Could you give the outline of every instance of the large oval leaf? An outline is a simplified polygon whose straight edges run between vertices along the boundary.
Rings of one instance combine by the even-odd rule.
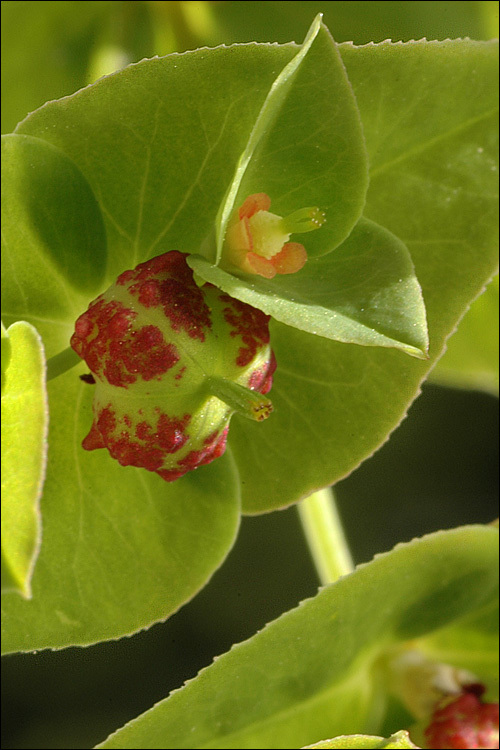
[[[397,352],[336,344],[277,326],[273,335],[278,364],[273,395],[276,412],[256,435],[251,426],[235,422],[231,439],[242,478],[244,510],[254,513],[283,505],[342,478],[383,443],[419,392],[419,385],[443,351],[445,342],[474,298],[497,269],[497,196],[498,132],[495,115],[498,109],[497,67],[498,44],[460,41],[446,42],[371,45],[357,48],[347,44],[339,46],[360,108],[370,159],[374,166],[367,200],[367,215],[403,239],[411,253],[426,305],[430,345],[428,363],[413,361]],[[425,76],[426,87],[413,86],[417,76]]]
[[[88,430],[93,387],[81,382],[73,370],[48,384],[51,417],[49,461],[41,508],[44,521],[44,541],[32,581],[32,600],[25,602],[18,597],[3,597],[2,646],[6,652],[87,644],[132,633],[172,614],[202,587],[227,555],[238,529],[240,512],[237,476],[229,454],[210,465],[202,475],[192,472],[180,482],[168,484],[152,473],[132,468],[123,468],[103,451],[88,452],[81,449],[81,441]]]
[[[317,596],[277,619],[248,641],[235,646],[182,688],[100,744],[100,748],[298,748],[327,737],[358,732],[378,733],[383,715],[385,687],[377,661],[386,650],[409,639],[418,639],[465,616],[476,608],[489,606],[495,599],[498,589],[498,532],[490,527],[466,527],[438,533],[398,546],[323,589]]]

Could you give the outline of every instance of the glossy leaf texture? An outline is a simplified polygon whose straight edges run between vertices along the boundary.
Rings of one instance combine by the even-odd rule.
[[[12,325],[6,332],[10,348],[3,387],[1,408],[2,426],[2,549],[1,567],[2,592],[16,592],[29,599],[31,595],[31,580],[41,541],[41,522],[39,506],[45,475],[47,448],[48,407],[46,393],[44,348],[38,332],[28,323],[21,321]]]
[[[56,341],[46,341],[47,334],[54,336],[54,329],[59,325],[69,325],[91,293],[95,294],[102,283],[106,262],[106,237],[100,209],[86,180],[70,158],[59,149],[40,139],[22,135],[2,135],[2,273],[4,279],[2,289],[2,312],[4,321],[11,322],[25,317],[36,324],[43,335],[48,355],[55,354],[66,344],[67,338],[55,336]]]
[[[384,654],[409,640],[417,649],[420,640],[466,618],[471,612],[492,606],[498,591],[498,531],[490,527],[471,526],[429,535],[400,545],[326,587],[315,596],[274,621],[249,640],[237,645],[164,700],[111,736],[98,748],[280,748],[301,747],[327,737],[356,733],[378,733],[384,717],[386,690],[383,675]],[[476,645],[481,651],[481,631],[478,627]],[[484,652],[483,659],[493,661],[490,653]],[[442,643],[442,654],[446,655],[446,644]]]
[[[264,311],[276,320],[309,333],[345,343],[396,348],[423,359],[428,346],[426,317],[421,292],[408,251],[402,242],[388,231],[365,219],[360,219],[346,241],[334,251],[322,257],[310,259],[300,272],[269,280],[261,278],[251,282],[245,282],[196,256],[191,256],[188,262],[199,275],[228,293]]]

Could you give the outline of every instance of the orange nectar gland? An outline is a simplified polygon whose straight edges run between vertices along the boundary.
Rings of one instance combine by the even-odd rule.
[[[305,265],[307,258],[306,250],[302,244],[289,241],[291,234],[310,232],[321,227],[326,221],[325,215],[317,206],[300,209],[286,217],[281,217],[268,211],[272,202],[266,193],[257,193],[247,197],[229,226],[226,238],[224,255],[226,261],[246,272],[271,279],[277,274],[291,274],[297,272]]]

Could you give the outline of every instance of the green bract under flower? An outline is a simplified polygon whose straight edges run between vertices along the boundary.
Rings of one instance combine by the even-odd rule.
[[[263,394],[269,393],[276,364],[269,342],[268,316],[253,307],[232,298],[211,285],[198,288],[183,253],[171,251],[122,273],[111,287],[96,299],[77,321],[70,345],[85,360],[95,379],[94,422],[82,445],[87,451],[106,447],[119,464],[146,468],[171,482],[189,471],[222,455],[225,449],[230,418],[235,410],[257,421],[267,418],[272,410],[271,402]]]

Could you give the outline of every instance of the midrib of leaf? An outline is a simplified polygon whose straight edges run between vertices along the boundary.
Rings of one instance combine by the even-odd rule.
[[[142,230],[143,218],[143,213],[145,201],[145,192],[149,177],[151,162],[151,149],[157,134],[159,119],[159,113],[161,106],[161,102],[159,102],[155,114],[155,123],[154,130],[149,143],[146,148],[146,155],[143,178],[141,183],[141,187],[140,191],[137,223],[136,232],[133,245],[133,268],[137,265],[138,250],[140,242],[140,235]]]
[[[422,153],[440,143],[446,139],[459,134],[474,125],[480,123],[497,114],[499,110],[496,107],[483,114],[469,119],[450,129],[434,137],[423,143],[417,145],[408,150],[404,153],[370,170],[370,178],[375,177],[394,166]]]
[[[150,245],[147,250],[145,256],[147,258],[152,257],[153,250],[162,240],[171,228],[187,203],[197,185],[201,183],[201,178],[204,172],[209,159],[215,151],[223,136],[226,128],[229,117],[235,106],[239,103],[241,99],[237,98],[228,106],[219,134],[211,146],[207,141],[208,148],[197,173],[191,184],[188,188],[170,220],[156,238]]]

